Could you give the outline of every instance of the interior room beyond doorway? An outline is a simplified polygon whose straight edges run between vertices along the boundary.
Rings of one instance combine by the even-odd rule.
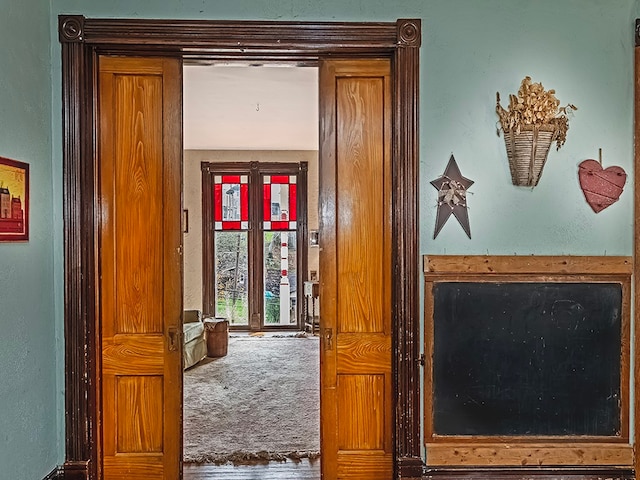
[[[309,235],[318,231],[318,68],[276,64],[252,66],[225,63],[208,65],[184,65],[184,180],[183,196],[184,220],[184,310],[201,310],[207,316],[228,318],[232,328],[263,330],[272,326],[297,330],[304,326],[306,315],[303,282],[317,280],[319,248],[308,241]],[[226,199],[233,196],[222,193],[217,206],[213,192],[203,192],[203,162],[210,164],[213,171],[218,164],[235,165],[235,175],[246,180],[252,164],[258,164],[264,175],[248,180],[249,185],[224,183],[225,177],[214,172],[212,184],[218,179],[226,192],[247,189],[249,208],[249,215],[254,209],[258,214],[249,222],[216,222],[212,215],[211,225],[202,226],[208,208],[227,211]],[[278,220],[293,213],[287,201],[302,195],[300,184],[284,185],[274,179],[270,190],[288,188],[279,201],[271,194],[270,206],[265,204],[267,180],[280,172],[276,169],[264,170],[263,164],[307,164],[307,208],[298,214],[300,221],[306,220],[303,230],[293,221],[287,235],[282,235],[282,228],[267,226],[269,218],[262,218],[262,211],[270,209]],[[285,281],[288,285],[288,309],[278,297]],[[286,242],[290,265],[278,265]],[[294,258],[306,249],[307,253],[297,265],[304,265],[304,270],[297,271]],[[247,238],[257,230],[264,230],[264,241]],[[212,258],[202,258],[210,247]],[[278,249],[274,250],[274,239],[278,241]],[[215,239],[221,240],[216,250]],[[251,294],[255,299],[251,310]],[[265,185],[250,184],[264,181]],[[290,312],[284,320],[282,314]]]
[[[197,458],[202,464],[186,463],[185,478],[235,478],[255,474],[251,468],[263,468],[265,476],[270,470],[299,470],[303,465],[305,478],[317,474],[319,479],[320,462],[316,455],[304,450],[302,463],[287,458],[299,444],[292,438],[290,448],[278,445],[267,460],[281,459],[261,466],[233,465],[243,454],[249,461],[256,452],[244,451],[240,442],[234,443],[236,452],[207,452],[194,446],[194,440],[187,438],[193,419],[188,419],[196,408],[187,393],[203,387],[197,371],[208,369],[208,375],[225,374],[220,383],[238,384],[251,367],[249,357],[263,358],[262,376],[273,375],[273,381],[264,380],[264,402],[246,399],[255,414],[260,415],[260,408],[269,408],[269,397],[276,395],[288,410],[287,421],[299,417],[300,422],[309,422],[309,413],[296,410],[304,402],[290,393],[304,391],[305,397],[319,397],[318,342],[312,328],[304,334],[307,315],[318,315],[317,306],[309,313],[302,286],[305,281],[317,280],[318,264],[318,245],[307,245],[303,270],[291,268],[291,258],[302,251],[301,240],[308,242],[308,233],[318,231],[318,68],[276,64],[254,65],[231,63],[186,65],[184,69],[184,179],[183,183],[184,295],[184,310],[201,312],[202,316],[225,318],[231,327],[227,355],[223,358],[204,357],[187,370],[184,376],[184,407],[185,413],[184,452],[185,463]],[[249,238],[249,225],[242,225],[237,229],[215,231],[216,225],[206,225],[206,203],[202,197],[209,194],[215,209],[215,193],[203,191],[203,163],[250,170],[251,165],[305,165],[308,188],[305,231],[307,239],[295,238],[296,229],[263,234],[266,242],[259,246],[261,266],[252,265],[250,252],[255,253],[256,247]],[[306,384],[290,388],[280,376],[287,369],[265,359],[269,348],[281,349],[287,341],[289,351],[311,349],[313,360],[308,370],[310,375],[301,375]],[[217,256],[213,245],[212,265],[207,266],[206,241],[220,237],[238,237],[231,264]],[[288,283],[288,317],[282,321],[283,299],[277,299],[278,315],[274,318],[272,294],[281,292],[283,280]],[[278,263],[275,281],[263,273],[258,281],[249,282],[252,269],[267,272],[265,263],[272,255]],[[251,207],[263,212],[265,181],[260,177],[257,187],[262,191],[252,197],[258,204]],[[319,413],[315,412],[311,431],[319,449]],[[252,313],[260,313],[260,321],[252,324],[249,306],[252,295],[259,298]],[[284,237],[290,259],[280,265]],[[283,201],[276,205],[269,206],[282,217]],[[210,415],[225,415],[224,409],[209,408]],[[276,423],[271,428],[275,436],[281,436],[281,426]],[[220,175],[222,190],[233,191]],[[208,435],[230,435],[212,428]],[[207,283],[213,284],[213,295],[207,296]],[[274,330],[274,324],[278,331],[254,336],[262,330]],[[247,438],[247,448],[260,443]],[[229,419],[222,419],[214,424],[229,425]],[[246,363],[239,359],[239,355],[248,355]],[[208,235],[204,228],[211,228],[214,234]],[[258,227],[266,232],[266,225],[262,223]],[[252,336],[242,330],[254,330]]]

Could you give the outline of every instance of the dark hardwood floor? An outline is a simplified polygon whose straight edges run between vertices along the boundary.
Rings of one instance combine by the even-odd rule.
[[[248,465],[224,465],[202,464],[184,464],[183,474],[183,480],[320,480],[320,459],[310,462],[307,458],[300,461],[296,462],[291,461],[281,462],[270,462],[266,464]]]

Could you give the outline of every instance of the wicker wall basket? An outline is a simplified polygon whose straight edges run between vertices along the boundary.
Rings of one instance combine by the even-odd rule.
[[[545,124],[541,125],[528,125],[522,126],[518,134],[515,130],[503,131],[509,165],[513,184],[517,186],[529,186],[533,187],[537,185],[547,158],[551,143],[556,139],[558,131],[556,126]]]

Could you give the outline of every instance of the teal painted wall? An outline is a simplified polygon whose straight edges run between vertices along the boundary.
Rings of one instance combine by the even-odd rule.
[[[637,7],[635,0],[536,0],[406,0],[391,2],[384,0],[343,1],[240,0],[232,2],[210,1],[138,1],[54,0],[54,13],[79,13],[96,17],[374,21],[392,21],[398,18],[417,17],[423,20],[423,46],[421,50],[421,141],[420,204],[421,253],[474,254],[533,254],[630,255],[632,250],[632,192],[630,180],[619,202],[596,216],[586,204],[577,179],[577,165],[586,158],[598,158],[598,147],[603,149],[603,165],[619,165],[632,174],[632,78],[633,20]],[[541,183],[535,189],[511,186],[503,139],[496,136],[495,94],[498,90],[504,99],[516,92],[523,77],[527,75],[555,90],[560,101],[580,107],[571,121],[567,144],[559,151],[551,150]],[[428,182],[441,175],[452,152],[455,156],[463,174],[476,182],[470,190],[469,209],[472,239],[468,239],[453,217],[434,242],[433,237],[436,207],[436,191]],[[53,77],[57,83],[59,76],[57,67]]]
[[[420,148],[420,254],[461,254],[632,255],[633,242],[633,24],[640,11],[639,0],[384,0],[215,0],[51,0],[51,26],[53,118],[53,222],[54,252],[42,259],[49,268],[52,256],[55,270],[56,334],[62,336],[61,290],[62,262],[61,192],[62,188],[60,50],[57,38],[57,14],[83,14],[90,17],[325,21],[393,21],[398,18],[422,18],[423,42],[421,53]],[[521,79],[527,75],[555,90],[560,101],[580,107],[570,122],[567,144],[559,151],[552,150],[540,184],[535,188],[512,187],[502,138],[496,136],[495,94],[498,90],[504,98],[517,91]],[[452,152],[465,176],[475,181],[468,199],[472,239],[468,239],[454,218],[450,219],[436,240],[432,240],[436,208],[436,191],[428,182],[441,175]],[[620,165],[630,174],[620,201],[597,215],[587,206],[577,181],[577,165],[586,158],[597,158],[599,148],[603,149],[603,166]],[[27,117],[22,123],[12,123],[10,132],[2,131],[16,149],[48,145],[19,142],[30,124]],[[57,394],[59,438],[63,440],[61,394]],[[37,86],[19,84],[18,91],[45,95]],[[62,390],[63,366],[60,348],[58,354],[58,391]],[[44,283],[24,273],[19,278],[21,284]],[[3,18],[13,33],[27,26]],[[13,302],[13,309],[25,316],[35,307],[18,307],[19,302]],[[14,60],[3,65],[33,66],[31,61]],[[0,102],[18,102],[13,95],[0,94]],[[0,37],[14,44],[13,35],[0,31]],[[17,76],[2,72],[0,79],[7,75],[17,83]],[[28,289],[15,287],[18,297]],[[27,157],[22,149],[15,154]]]
[[[48,2],[33,0],[18,2],[0,0],[0,66],[0,155],[30,164],[30,240],[23,243],[0,243],[0,477],[18,480],[42,479],[60,460],[59,397],[56,365],[57,345],[55,325],[56,301],[54,295],[54,246],[52,234],[55,222],[53,209],[51,104],[50,13]]]

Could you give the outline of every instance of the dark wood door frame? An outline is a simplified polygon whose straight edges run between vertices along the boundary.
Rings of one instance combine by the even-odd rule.
[[[64,180],[65,378],[66,457],[63,478],[96,478],[99,455],[98,424],[100,418],[97,340],[98,271],[96,265],[98,246],[96,241],[98,192],[95,184],[96,164],[96,62],[98,54],[156,55],[198,58],[312,61],[322,56],[343,57],[384,57],[392,60],[394,129],[393,146],[393,277],[398,280],[392,291],[393,325],[393,366],[395,407],[394,464],[395,478],[421,478],[423,464],[421,458],[418,284],[418,123],[419,49],[421,41],[421,23],[419,19],[402,19],[392,23],[345,23],[186,21],[132,19],[92,19],[77,15],[60,15],[59,20],[59,39],[62,46],[63,157]]]

